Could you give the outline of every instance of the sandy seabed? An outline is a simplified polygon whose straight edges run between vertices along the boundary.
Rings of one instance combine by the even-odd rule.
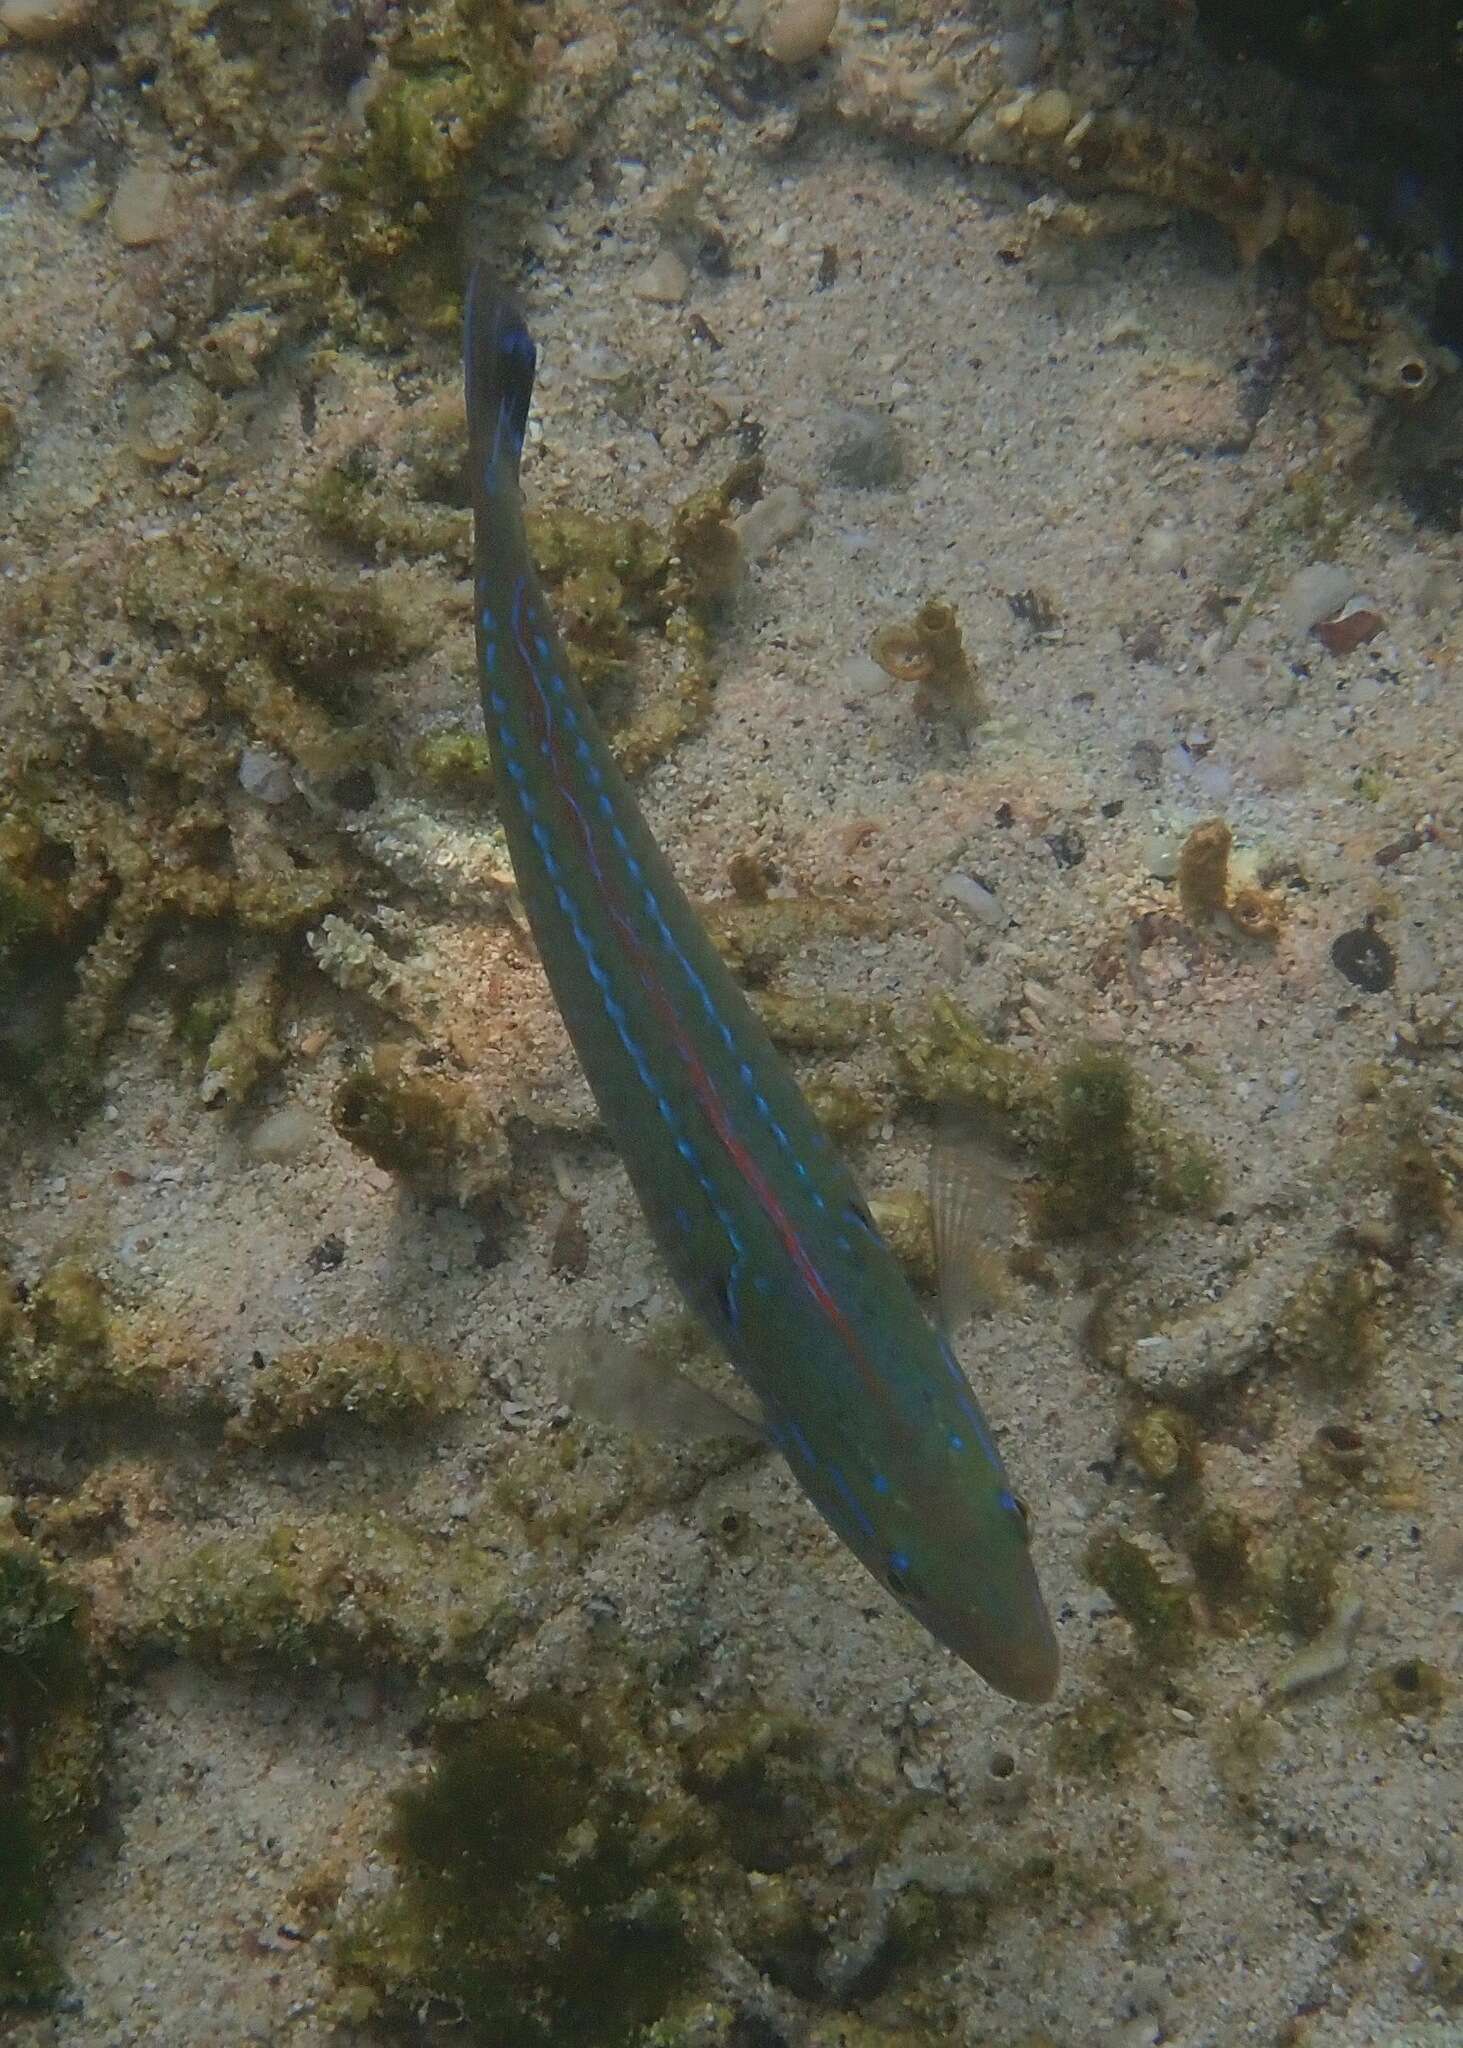
[[[1335,457],[1376,423],[1348,352],[1306,337],[1291,279],[1240,265],[1217,230],[1192,216],[1078,237],[1030,213],[1035,187],[818,116],[784,136],[773,116],[818,88],[796,79],[746,119],[709,90],[700,31],[648,9],[609,15],[615,87],[564,159],[523,173],[539,216],[519,288],[541,349],[528,496],[658,522],[758,436],[767,487],[795,486],[807,519],[749,569],[717,632],[711,716],[640,784],[647,816],[695,897],[724,895],[732,855],[757,855],[782,893],[856,895],[888,915],[886,936],[822,940],[785,966],[785,987],[886,1000],[911,1016],[946,989],[1020,1053],[1058,1062],[1090,1042],[1127,1051],[1166,1123],[1213,1148],[1225,1187],[1213,1217],[1139,1216],[1118,1245],[1055,1245],[965,1346],[1025,1497],[1065,1662],[1057,1700],[1033,1711],[998,1700],[871,1588],[773,1460],[738,1464],[688,1494],[670,1453],[492,1668],[504,1696],[579,1682],[595,1603],[612,1602],[628,1642],[694,1634],[693,1699],[744,1689],[815,1724],[839,1770],[920,1798],[919,1841],[974,1862],[1041,1852],[1105,1871],[1110,1889],[998,1903],[984,1935],[892,1978],[860,2018],[781,1996],[786,2039],[919,2024],[937,1988],[951,2041],[1434,2048],[1457,2040],[1459,1475],[1456,1430],[1463,1267],[1447,1215],[1385,1279],[1372,1362],[1355,1385],[1285,1375],[1232,1290],[1283,1302],[1336,1242],[1385,1242],[1387,1191],[1367,1136],[1368,1090],[1412,1089],[1430,1150],[1456,1188],[1458,1133],[1460,547]],[[496,1106],[557,1105],[563,1139],[539,1139],[495,1263],[470,1216],[417,1202],[332,1129],[331,1091],[380,1020],[318,977],[285,1012],[286,1062],[240,1118],[206,1108],[147,966],[103,1055],[101,1107],[71,1129],[3,1110],[4,1249],[18,1282],[80,1252],[122,1298],[163,1312],[226,1399],[244,1399],[254,1359],[352,1332],[416,1341],[481,1369],[466,1411],[424,1447],[354,1436],[312,1451],[234,1460],[183,1436],[8,1431],[0,1485],[28,1533],[113,1454],[144,1467],[153,1502],[72,1563],[113,1618],[152,1546],[217,1540],[367,1501],[432,1534],[468,1525],[508,1449],[563,1425],[545,1360],[554,1333],[605,1316],[632,1334],[674,1306],[533,963],[498,903],[436,905],[382,869],[379,897],[405,914],[451,1034]],[[383,1882],[378,1840],[388,1793],[421,1763],[422,1691],[387,1673],[244,1675],[149,1657],[118,1679],[104,1824],[60,1881],[55,1924],[68,1984],[57,2009],[0,2022],[24,2048],[336,2039],[327,1924],[292,1930],[301,1878],[333,1860],[347,1901]],[[171,530],[305,578],[322,554],[295,487],[351,445],[391,446],[401,408],[455,387],[450,340],[393,359],[346,349],[313,366],[307,423],[292,351],[228,397],[199,493],[172,494],[127,452],[139,357],[120,312],[144,259],[64,199],[55,159],[15,146],[0,153],[0,388],[18,408],[23,453],[0,481],[3,587]],[[1156,1530],[1162,1502],[1122,1445],[1142,1388],[1092,1355],[1091,1314],[1101,1283],[1214,1321],[1216,1355],[1237,1386],[1202,1424],[1207,1494],[1283,1543],[1315,1431],[1340,1421],[1364,1436],[1375,1479],[1346,1500],[1338,1598],[1362,1603],[1351,1654],[1316,1688],[1276,1694],[1298,1640],[1202,1603],[1194,1655],[1144,1694],[1141,1732],[1111,1767],[1078,1768],[1058,1738],[1132,1650],[1128,1625],[1082,1565],[1095,1529]],[[467,589],[450,561],[353,569],[332,552],[328,573],[401,578],[449,623],[431,649],[379,678],[399,742],[473,713]],[[867,655],[872,635],[938,597],[954,607],[992,712],[973,737],[929,722]],[[1186,832],[1218,815],[1233,831],[1235,872],[1278,893],[1279,937],[1259,942],[1185,918],[1173,874]],[[1366,644],[1338,655],[1314,636],[1297,576],[1321,559],[1381,620]],[[920,1184],[924,1131],[892,1100],[855,1155],[871,1194]],[[893,423],[901,473],[874,488],[843,481],[836,452],[860,407]],[[665,196],[688,187],[725,242],[679,274],[656,261]],[[1390,987],[1353,986],[1331,949],[1372,919],[1396,958]],[[1387,1712],[1378,1682],[1415,1659],[1444,1677],[1432,1712]],[[583,1206],[584,1273],[552,1269],[565,1189]],[[1238,1794],[1227,1734],[1258,1712],[1266,1757]],[[250,1132],[286,1104],[304,1112],[282,1160],[251,1150]],[[1189,55],[1147,89],[1191,116]],[[877,1089],[876,1060],[852,1051],[845,1078]],[[1320,478],[1321,510],[1302,520],[1297,479]],[[39,338],[65,353],[64,375],[41,375]]]

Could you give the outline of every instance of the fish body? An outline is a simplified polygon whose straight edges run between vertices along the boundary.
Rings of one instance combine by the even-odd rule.
[[[1027,1525],[981,1411],[944,1334],[931,1324],[870,1218],[859,1189],[692,910],[606,747],[557,634],[526,543],[518,473],[536,358],[522,318],[476,271],[469,290],[464,354],[476,543],[475,608],[481,692],[501,817],[522,899],[556,1003],[657,1244],[683,1294],[758,1397],[769,1436],[816,1507],[860,1560],[935,1636],[1004,1693],[1035,1702],[1056,1685],[1057,1651],[1030,1557]]]

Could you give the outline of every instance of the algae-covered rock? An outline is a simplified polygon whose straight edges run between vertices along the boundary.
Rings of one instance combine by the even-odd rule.
[[[223,1103],[236,1112],[247,1103],[261,1080],[283,1062],[284,1053],[277,1036],[277,1016],[280,1000],[280,979],[275,954],[266,951],[241,969],[230,995],[211,992],[188,1006],[179,1022],[185,1042],[203,1040],[206,1048],[199,1094],[206,1104]]]
[[[1131,1627],[1140,1650],[1157,1664],[1172,1664],[1184,1660],[1192,1651],[1195,1634],[1190,1587],[1176,1558],[1158,1538],[1114,1529],[1096,1535],[1088,1545],[1084,1561],[1087,1575],[1108,1594]]]
[[[265,1667],[298,1673],[317,1668],[478,1674],[490,1664],[520,1625],[509,1566],[498,1552],[467,1535],[439,1541],[388,1515],[336,1513],[301,1522],[280,1522],[260,1534],[158,1543],[139,1564],[122,1636],[135,1651],[183,1654],[217,1667]]]
[[[240,698],[239,673],[263,656],[282,685],[297,695],[296,719],[304,726],[311,706],[318,706],[330,719],[348,717],[358,706],[357,680],[362,671],[400,657],[406,646],[402,625],[369,586],[337,584],[321,577],[297,582],[254,568],[191,537],[168,537],[137,550],[126,566],[122,598],[129,617],[181,640],[190,665],[233,700]]]
[[[386,1900],[359,1913],[336,1937],[334,1966],[344,1985],[367,1992],[371,2017],[405,2034],[423,2005],[445,2003],[459,2015],[463,2038],[501,2048],[625,2048],[695,1981],[706,1938],[687,1879],[708,1832],[706,1817],[683,1789],[666,1779],[627,1716],[622,1722],[569,1701],[540,1696],[515,1707],[492,1708],[478,1723],[442,1732],[430,1776],[398,1793],[386,1845],[398,1875]]]
[[[1143,1410],[1129,1426],[1128,1440],[1135,1460],[1147,1478],[1165,1491],[1181,1489],[1197,1481],[1200,1469],[1200,1447],[1197,1429],[1191,1417],[1170,1406],[1152,1406]]]
[[[616,1677],[567,1697],[539,1692],[515,1703],[467,1698],[445,1704],[429,1774],[398,1793],[384,1846],[397,1874],[392,1891],[343,1913],[333,1949],[342,2013],[408,2039],[423,2008],[449,2008],[464,2040],[497,2048],[732,2048],[747,2037],[720,1958],[738,1957],[732,1981],[763,1978],[807,2010],[808,2039],[880,2048],[928,2048],[922,2031],[879,2028],[848,2008],[904,1966],[916,1981],[926,1960],[987,1914],[970,1858],[918,1852],[888,1854],[909,1814],[904,1801],[851,1787],[831,1766],[811,1725],[741,1702],[668,1712],[665,1705]],[[828,1842],[838,1837],[862,1849],[829,1871]]]
[[[45,2000],[59,1988],[60,1974],[52,1943],[52,1895],[58,1873],[80,1844],[101,1797],[105,1741],[98,1677],[87,1641],[82,1595],[46,1563],[38,1549],[0,1526],[0,2006]]]
[[[1217,1165],[1203,1145],[1173,1130],[1131,1064],[1120,1053],[1087,1047],[1056,1067],[993,1040],[958,1004],[940,995],[917,1028],[900,1030],[892,1046],[905,1086],[916,1099],[934,1108],[951,1103],[988,1114],[1041,1159],[1045,1176],[1033,1199],[1036,1221],[1053,1236],[1079,1236],[1117,1228],[1136,1202],[1174,1213],[1204,1213],[1212,1207],[1220,1187]]]
[[[473,1209],[491,1205],[505,1192],[510,1162],[506,1135],[479,1094],[467,1081],[413,1063],[402,1046],[386,1044],[342,1080],[332,1102],[332,1119],[338,1133],[382,1168],[397,1176],[425,1200],[448,1201]]]
[[[280,1052],[267,1030],[273,943],[318,920],[354,885],[329,806],[295,800],[296,776],[330,783],[363,768],[375,709],[367,676],[421,644],[419,627],[365,584],[293,579],[262,570],[191,532],[144,540],[120,551],[94,591],[72,565],[21,581],[0,599],[0,634],[16,647],[16,702],[0,786],[0,1083],[19,1083],[60,1110],[96,1091],[99,1052],[134,985],[149,987],[155,965],[187,1046],[218,1040],[206,1089],[238,1104]],[[284,772],[284,796],[276,806],[240,802],[241,767],[252,751],[266,753]],[[185,993],[164,962],[197,942],[218,954],[213,971]],[[82,680],[106,672],[106,688]]]
[[[1118,1226],[1136,1185],[1134,1077],[1126,1061],[1116,1054],[1093,1050],[1079,1055],[1060,1070],[1056,1084],[1053,1127],[1044,1149],[1047,1178],[1040,1206],[1042,1227],[1054,1236],[1078,1236]]]
[[[393,31],[363,98],[364,130],[346,124],[321,155],[313,172],[327,203],[278,220],[269,243],[274,260],[306,281],[318,303],[329,306],[338,325],[350,329],[369,329],[357,298],[382,302],[424,326],[445,327],[456,319],[460,232],[470,173],[490,138],[503,129],[520,103],[529,78],[514,10],[503,0],[406,0],[393,17]]]
[[[461,1362],[411,1345],[353,1336],[286,1351],[265,1365],[253,1380],[246,1408],[229,1430],[235,1440],[257,1445],[304,1437],[317,1437],[329,1425],[354,1421],[371,1429],[395,1432],[419,1431],[437,1417],[462,1407],[470,1386],[470,1376]]]
[[[1345,1524],[1338,1516],[1315,1511],[1292,1518],[1255,1561],[1275,1621],[1307,1640],[1320,1634],[1332,1619],[1336,1604],[1338,1564],[1345,1546]]]
[[[203,1419],[222,1405],[209,1385],[197,1381],[193,1348],[163,1315],[147,1308],[120,1309],[112,1304],[99,1274],[81,1258],[67,1256],[45,1270],[23,1305],[10,1301],[0,1316],[0,1416],[29,1421],[44,1417],[127,1412],[139,1418]]]
[[[1376,1261],[1347,1248],[1338,1248],[1321,1258],[1282,1307],[1270,1343],[1275,1364],[1298,1371],[1314,1381],[1333,1386],[1350,1384],[1364,1376],[1374,1360],[1378,1341],[1378,1310],[1386,1276]]]
[[[413,765],[417,774],[429,790],[454,796],[482,796],[491,792],[493,786],[492,763],[485,735],[458,728],[428,734],[419,741],[413,750]]]

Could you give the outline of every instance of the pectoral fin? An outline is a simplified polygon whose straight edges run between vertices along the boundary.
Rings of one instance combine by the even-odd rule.
[[[610,1331],[592,1326],[558,1334],[551,1342],[550,1373],[561,1399],[573,1412],[602,1424],[678,1443],[729,1437],[760,1440],[765,1436],[761,1424],[684,1376],[674,1365],[641,1351]]]
[[[952,1335],[973,1318],[993,1314],[1007,1299],[1003,1254],[1013,1230],[1018,1172],[1000,1148],[993,1130],[985,1118],[950,1106],[939,1112],[930,1154],[929,1191],[942,1324],[947,1335]]]

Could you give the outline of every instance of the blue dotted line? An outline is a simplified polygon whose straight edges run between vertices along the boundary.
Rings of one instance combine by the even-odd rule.
[[[663,943],[685,975],[726,1048],[735,1058],[737,1051],[736,1035],[720,1014],[705,983],[675,939],[653,891],[644,882],[643,871],[616,816],[613,802],[604,787],[604,778],[593,757],[593,746],[583,735],[562,676],[554,669],[549,676],[549,684],[559,698],[564,724],[577,735],[576,754],[584,768],[586,780],[597,793],[600,812],[608,824],[614,844],[625,860],[627,871],[640,890],[642,901]],[[755,1071],[748,1061],[738,1060],[737,1072],[760,1116],[799,1178],[805,1183],[815,1208],[826,1209],[826,1199],[811,1181],[808,1166],[794,1150],[791,1139],[757,1085]],[[547,641],[537,636],[535,644],[540,656],[547,661],[552,651]]]
[[[539,803],[527,787],[528,773],[508,720],[509,702],[495,687],[487,692],[486,703],[496,720],[504,762],[559,905],[615,1030],[639,1077],[672,1134],[678,1154],[690,1168],[735,1255],[727,1285],[732,1321],[738,1320],[737,1288],[744,1247],[735,1225],[716,1195],[716,1190],[678,1120],[674,1107],[661,1089],[646,1054],[630,1032],[626,1010],[615,995],[612,977],[600,960],[563,876],[549,828],[539,815]],[[489,607],[480,614],[489,669],[496,666],[496,623]],[[543,694],[541,679],[529,666],[535,687]]]

